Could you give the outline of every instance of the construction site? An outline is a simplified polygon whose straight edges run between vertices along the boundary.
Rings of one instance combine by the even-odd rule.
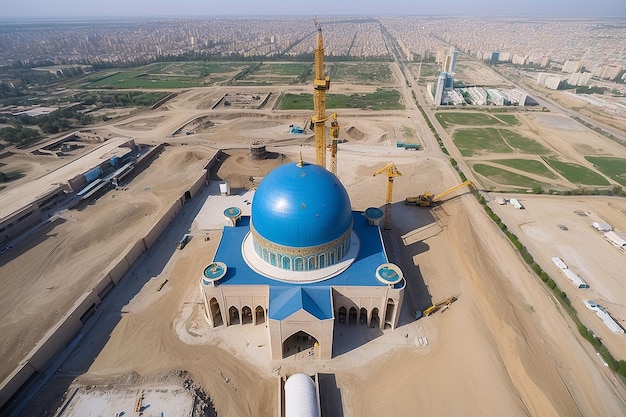
[[[0,313],[2,317],[0,411],[9,416],[155,415],[224,416],[331,416],[434,415],[580,416],[625,414],[626,390],[620,377],[609,369],[497,225],[486,214],[476,197],[482,196],[563,290],[584,321],[616,358],[626,358],[625,336],[597,319],[595,312],[606,312],[622,330],[626,316],[626,287],[621,277],[626,264],[625,252],[590,225],[594,222],[626,231],[626,199],[614,197],[507,195],[491,192],[476,178],[461,181],[414,103],[426,103],[426,92],[405,82],[400,64],[394,63],[395,87],[401,90],[408,108],[383,114],[364,110],[326,112],[325,97],[331,81],[324,69],[322,26],[316,25],[314,112],[255,109],[257,103],[272,101],[280,95],[259,88],[211,87],[186,90],[155,109],[90,129],[104,141],[73,148],[71,155],[25,157],[17,153],[2,158],[4,164],[28,166],[24,178],[2,191],[3,251],[0,255]],[[552,257],[559,257],[589,285],[575,286]],[[397,147],[401,129],[417,131],[419,145]],[[460,165],[464,161],[444,129],[438,131]],[[333,89],[359,87],[333,84]]]

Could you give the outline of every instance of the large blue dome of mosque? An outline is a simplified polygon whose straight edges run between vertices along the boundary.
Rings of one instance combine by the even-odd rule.
[[[352,227],[352,211],[348,193],[336,176],[318,165],[305,163],[301,162],[285,164],[271,171],[261,182],[253,198],[251,220],[253,229],[264,239],[275,244],[295,248],[306,248],[327,244],[343,236]]]

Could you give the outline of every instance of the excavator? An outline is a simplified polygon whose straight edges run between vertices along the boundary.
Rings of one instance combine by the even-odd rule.
[[[428,316],[437,311],[443,306],[442,312],[446,310],[451,304],[457,300],[456,295],[451,297],[447,298],[436,303],[423,310],[417,310],[413,313],[416,320],[424,316]]]
[[[437,203],[443,197],[465,186],[469,186],[473,188],[476,188],[475,184],[470,180],[464,182],[446,190],[436,195],[431,192],[427,192],[416,197],[408,197],[404,200],[406,205],[414,205],[422,207],[429,207]]]

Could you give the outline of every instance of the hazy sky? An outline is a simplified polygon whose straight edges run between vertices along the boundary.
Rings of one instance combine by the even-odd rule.
[[[309,1],[295,0],[43,0],[3,0],[0,9],[0,19],[77,17],[198,16],[235,15],[247,16],[254,15],[302,15],[307,16],[346,15],[426,15],[432,14],[449,15],[503,16],[585,17],[589,16],[626,17],[626,0],[313,0]]]

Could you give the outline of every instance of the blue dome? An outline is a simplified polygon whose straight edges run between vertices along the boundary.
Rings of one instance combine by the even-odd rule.
[[[262,181],[253,197],[251,220],[254,230],[265,239],[276,244],[292,247],[312,247],[328,243],[342,236],[352,226],[351,204],[347,192],[337,177],[325,169],[313,164],[290,163],[279,167],[270,172]]]

